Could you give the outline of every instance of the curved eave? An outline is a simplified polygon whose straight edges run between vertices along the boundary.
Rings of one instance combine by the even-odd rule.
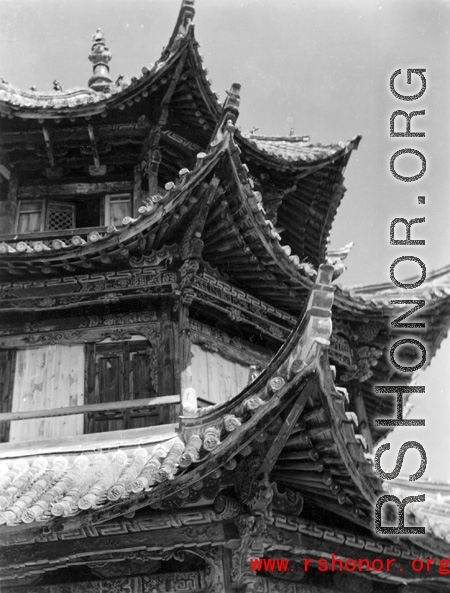
[[[158,85],[167,74],[183,52],[189,43],[185,42],[166,60],[156,62],[151,70],[143,69],[142,77],[134,83],[126,87],[112,86],[110,92],[100,92],[89,89],[79,89],[41,93],[30,91],[22,91],[0,83],[0,114],[11,118],[15,117],[25,119],[53,119],[86,117],[105,113],[111,109],[118,109],[121,105],[127,108],[138,100],[152,92],[152,86]]]
[[[448,332],[450,325],[450,265],[429,274],[427,279],[421,286],[411,290],[403,290],[395,287],[390,283],[353,288],[337,287],[335,303],[336,309],[345,314],[350,314],[373,319],[377,319],[389,323],[412,307],[411,305],[395,303],[392,301],[413,300],[423,300],[426,304],[413,317],[403,321],[403,323],[414,322],[425,322],[425,328],[416,330],[418,339],[425,341],[427,346],[427,360],[426,365],[428,365]],[[398,339],[402,334],[409,338],[412,330],[407,330],[408,335],[405,334],[405,329],[392,328],[392,332]]]
[[[362,137],[359,135],[348,141],[330,145],[315,144],[291,137],[276,137],[272,140],[258,141],[258,136],[247,135],[237,132],[236,140],[246,158],[252,160],[255,164],[284,171],[288,168],[294,171],[303,171],[312,172],[316,167],[320,168],[348,154],[357,149]]]
[[[198,50],[199,45],[194,35],[194,27],[191,27],[188,39],[189,39],[189,54],[190,64],[197,84],[197,88],[203,100],[204,107],[216,123],[219,120],[222,110],[221,104],[219,103],[217,93],[212,89],[210,80],[207,77],[207,70],[203,65],[203,59]]]
[[[264,206],[295,253],[316,266],[325,260],[331,228],[338,208],[345,192],[343,173],[353,150],[357,148],[360,140],[360,135],[350,141],[326,147],[310,145],[301,141],[293,142],[288,137],[283,140],[276,139],[271,143],[272,149],[269,153],[264,146],[242,136],[237,136],[237,142],[242,152],[242,158],[249,166],[253,176],[262,189]],[[274,147],[286,144],[293,145],[288,159],[284,148],[277,151]]]
[[[388,418],[395,415],[395,397],[381,397],[374,392],[374,386],[388,383],[402,385],[410,383],[415,375],[398,371],[389,360],[389,352],[393,343],[404,338],[412,338],[418,340],[426,349],[426,361],[421,370],[428,367],[448,333],[450,326],[450,266],[428,274],[428,279],[419,287],[413,290],[401,290],[388,283],[348,289],[336,286],[334,317],[345,325],[350,319],[353,323],[359,323],[361,327],[373,323],[385,329],[375,343],[359,343],[359,346],[369,348],[373,346],[379,351],[380,355],[371,370],[371,376],[361,383],[361,387],[370,424],[374,442],[378,441],[393,429],[376,427],[373,422],[377,418]],[[425,306],[402,322],[407,323],[424,323],[426,327],[414,329],[392,327],[391,322],[412,308],[412,304],[396,304],[391,301],[420,300],[425,301]],[[404,362],[405,366],[413,366],[421,361],[417,357],[414,362],[408,360]],[[396,360],[401,364],[401,348],[396,353]]]
[[[81,240],[78,246],[71,244],[54,248],[46,247],[36,253],[36,243],[43,245],[38,236],[33,242],[34,248],[24,243],[22,252],[18,252],[16,243],[16,249],[4,243],[0,245],[5,251],[2,255],[2,261],[0,267],[7,271],[18,271],[24,273],[32,271],[48,274],[61,271],[61,266],[71,266],[75,269],[86,267],[86,263],[92,261],[98,266],[107,267],[98,259],[104,256],[109,257],[124,249],[136,250],[137,242],[148,237],[151,231],[164,225],[169,226],[180,206],[185,202],[190,194],[213,170],[225,148],[225,144],[219,144],[197,164],[195,168],[176,181],[166,192],[159,201],[150,206],[141,208],[145,211],[136,219],[128,219],[128,223],[120,229],[113,228],[102,234],[94,233],[91,240]],[[183,215],[186,216],[194,206],[193,202]],[[152,248],[158,248],[153,236]],[[159,241],[163,243],[163,232]]]
[[[450,266],[446,266],[428,273],[424,282],[419,286],[413,289],[402,289],[395,286],[392,282],[361,286],[348,287],[337,285],[336,290],[336,302],[342,310],[368,312],[373,311],[391,317],[406,306],[393,305],[392,300],[410,299],[417,300],[422,299],[426,301],[426,306],[433,306],[447,301],[450,296]],[[404,284],[411,284],[417,281],[417,277],[405,280]]]
[[[161,201],[121,229],[113,229],[107,233],[94,233],[94,239],[76,247],[72,245],[52,249],[37,239],[21,246],[22,252],[17,252],[18,244],[14,247],[5,243],[0,245],[3,255],[0,267],[11,274],[22,275],[33,272],[48,275],[71,268],[83,270],[90,261],[95,269],[106,268],[108,264],[101,264],[107,258],[115,257],[123,248],[135,252],[139,242],[143,243],[151,235],[157,234],[158,242],[152,242],[151,249],[156,249],[173,241],[173,223],[180,207],[184,204],[184,212],[177,225],[190,214],[195,205],[189,202],[189,196],[200,183],[214,170],[221,180],[233,180],[234,184],[230,196],[221,202],[216,201],[206,222],[203,239],[205,243],[203,257],[206,261],[262,299],[299,314],[310,290],[317,273],[312,266],[301,262],[297,256],[291,255],[289,246],[281,245],[280,238],[272,223],[265,218],[264,211],[253,190],[247,173],[240,160],[238,150],[232,139],[232,135],[226,132],[222,140],[211,147],[209,154],[189,173],[162,197]],[[254,281],[249,281],[248,265],[260,276],[257,289]],[[232,242],[225,248],[219,240],[222,232]]]
[[[91,451],[83,450],[83,437],[70,448],[59,440],[57,456],[51,444],[20,444],[17,451],[11,454],[11,446],[0,447],[3,491],[0,495],[2,531],[7,534],[16,526],[38,529],[58,517],[70,529],[73,515],[77,524],[95,523],[149,505],[188,489],[218,470],[231,472],[228,479],[233,479],[233,460],[248,454],[243,451],[256,447],[270,460],[278,437],[280,414],[285,414],[303,398],[303,405],[318,397],[325,416],[330,445],[335,445],[347,482],[342,513],[350,515],[356,499],[371,505],[378,489],[378,483],[363,452],[363,447],[345,410],[345,398],[334,389],[325,351],[331,334],[331,310],[334,289],[330,286],[332,266],[323,266],[304,311],[287,342],[259,377],[239,394],[224,404],[197,410],[187,400],[183,404],[184,415],[177,436],[172,426],[133,430],[105,435],[104,440],[110,441],[109,453],[99,452],[99,446],[91,444]],[[84,488],[77,492],[72,488],[79,474],[84,476]],[[270,437],[261,445],[260,433],[267,430]],[[288,423],[281,432],[295,428]],[[364,521],[367,525],[370,520],[366,513]]]
[[[204,246],[203,259],[252,293],[266,301],[298,315],[316,276],[316,271],[312,265],[304,262],[292,252],[290,245],[282,245],[280,236],[266,216],[258,192],[253,191],[251,179],[230,133],[226,132],[223,138],[210,148],[210,152],[194,169],[175,184],[152,209],[148,209],[136,219],[129,219],[128,224],[122,228],[94,234],[92,239],[76,247],[59,242],[57,248],[51,248],[51,243],[40,241],[38,236],[32,241],[17,244],[12,241],[0,245],[3,255],[0,265],[5,271],[17,276],[29,273],[41,273],[50,277],[52,273],[83,269],[91,262],[95,269],[108,267],[103,262],[119,256],[121,250],[138,251],[138,244],[146,243],[146,250],[159,248],[168,241],[174,241],[169,229],[174,229],[174,215],[178,216],[179,206],[188,204],[188,209],[182,216],[183,221],[194,206],[187,201],[190,193],[214,170],[225,186],[231,187],[224,200],[217,200],[213,205],[203,233]],[[149,245],[148,236],[157,232],[158,241]],[[298,221],[299,235],[304,226]]]
[[[299,257],[291,254],[290,245],[281,245],[281,238],[271,221],[267,219],[258,193],[253,191],[248,171],[242,163],[239,149],[231,137],[222,166],[222,176],[229,180],[225,197],[210,213],[205,225],[203,258],[212,266],[217,268],[220,273],[232,279],[251,293],[268,302],[298,314],[316,276],[316,270],[309,264],[301,262]]]
[[[185,37],[177,43],[175,47],[154,64],[151,69],[144,67],[142,71],[142,76],[126,86],[118,86],[112,85],[108,92],[100,92],[87,88],[77,88],[65,91],[58,91],[42,93],[31,91],[23,91],[4,83],[0,83],[0,113],[2,117],[29,119],[53,119],[86,117],[106,113],[111,110],[122,109],[128,109],[138,102],[143,101],[160,87],[163,79],[167,78],[174,66],[185,53],[190,55],[196,71],[196,78],[210,113],[218,117],[220,108],[216,98],[205,76],[200,57],[195,48],[198,44],[195,40],[192,26]]]

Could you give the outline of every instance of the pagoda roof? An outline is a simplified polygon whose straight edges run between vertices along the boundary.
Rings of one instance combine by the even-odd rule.
[[[238,147],[233,139],[234,127],[224,130],[206,153],[199,153],[196,165],[192,171],[184,169],[176,181],[167,183],[165,195],[155,196],[139,209],[140,213],[137,219],[125,218],[123,228],[79,229],[69,233],[40,233],[41,241],[36,235],[4,237],[0,249],[3,256],[0,268],[18,278],[38,273],[51,278],[53,273],[85,271],[87,267],[100,271],[110,269],[112,262],[119,266],[134,264],[136,258],[128,259],[130,253],[145,254],[176,242],[179,230],[191,220],[195,210],[208,192],[208,181],[215,177],[216,190],[208,215],[202,237],[204,248],[202,256],[208,263],[244,286],[250,281],[248,266],[259,276],[258,295],[270,302],[281,300],[287,309],[292,309],[298,314],[302,306],[298,299],[298,288],[306,298],[316,273],[313,267],[300,261],[299,256],[291,255],[290,247],[281,245],[281,238],[265,215],[260,197],[252,190],[247,171],[240,159]],[[279,287],[279,295],[272,289],[275,281]],[[15,286],[3,284],[3,289],[14,290]],[[245,224],[246,233],[241,232]],[[228,179],[228,187],[223,186]]]
[[[26,236],[2,236],[0,269],[9,280],[2,285],[4,310],[42,310],[56,308],[52,299],[32,300],[33,282],[47,281],[68,289],[72,275],[118,271],[143,261],[152,253],[175,242],[180,230],[191,221],[214,176],[220,179],[202,233],[204,262],[215,269],[218,278],[227,279],[260,299],[296,316],[300,314],[315,278],[318,265],[326,260],[329,231],[344,191],[343,171],[361,138],[331,145],[312,144],[303,136],[276,137],[242,133],[227,125],[227,109],[220,106],[207,78],[198,49],[192,24],[192,3],[184,1],[174,32],[160,59],[129,86],[112,86],[106,93],[88,89],[48,93],[22,92],[0,83],[0,112],[4,115],[2,141],[7,146],[27,145],[28,135],[42,133],[42,125],[51,122],[54,143],[63,142],[69,125],[71,136],[81,145],[87,141],[79,132],[90,121],[101,136],[103,129],[118,121],[116,134],[121,134],[120,126],[133,122],[133,141],[141,147],[148,139],[150,123],[141,117],[151,112],[151,105],[162,103],[170,86],[176,80],[171,96],[171,109],[186,128],[193,128],[198,132],[188,141],[195,164],[190,171],[184,168],[167,183],[163,195],[152,196],[140,207],[137,219],[126,219],[122,228],[76,229],[67,233],[43,233]],[[390,300],[412,297],[392,288],[391,283],[365,287],[337,288],[334,309],[337,320],[344,325],[348,320],[362,324],[377,323],[387,326],[402,306],[391,304]],[[423,315],[427,322],[425,337],[429,362],[446,334],[450,317],[448,268],[429,277],[413,297],[426,299],[427,307]],[[373,396],[373,381],[392,379],[392,367],[381,356],[364,386],[371,416],[391,411],[391,404]],[[82,184],[49,184],[45,188],[45,196],[84,192]],[[19,189],[19,199],[26,199],[43,189],[37,183]],[[91,191],[106,193],[107,184],[99,181]],[[171,132],[169,119],[161,135],[169,141]],[[385,336],[381,349],[385,352],[391,339],[391,334]],[[329,255],[342,261],[345,251]],[[76,302],[60,306],[78,306]],[[35,157],[33,147],[27,151]]]
[[[207,77],[194,35],[192,2],[183,2],[175,29],[161,57],[150,69],[144,67],[141,78],[133,78],[131,85],[111,85],[102,92],[91,89],[77,89],[50,92],[22,91],[6,83],[0,83],[0,113],[3,117],[3,141],[5,148],[20,146],[20,132],[26,137],[44,125],[51,127],[52,141],[57,146],[60,131],[71,122],[73,128],[68,135],[75,139],[75,128],[87,120],[95,127],[148,117],[161,102],[172,85],[168,129],[173,118],[197,144],[206,146],[221,116],[222,109]],[[331,145],[312,144],[304,137],[272,137],[240,134],[237,130],[236,142],[242,152],[242,159],[251,169],[251,174],[265,191],[276,185],[276,195],[268,191],[265,206],[273,222],[283,228],[288,243],[294,252],[317,267],[324,260],[332,222],[344,192],[342,174],[352,150],[357,148],[360,138]],[[293,217],[304,222],[304,228],[299,228],[299,223],[293,224]],[[144,141],[148,134],[144,124],[142,131]],[[79,142],[87,142],[83,135]],[[100,137],[105,134],[99,128]],[[24,127],[25,122],[33,123]]]

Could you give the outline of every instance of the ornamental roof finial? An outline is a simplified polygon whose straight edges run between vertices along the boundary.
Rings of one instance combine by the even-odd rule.
[[[112,56],[106,44],[104,35],[101,29],[99,27],[93,36],[93,43],[89,57],[89,59],[93,64],[93,75],[88,82],[89,87],[97,91],[103,91],[108,90],[113,81],[112,80],[109,75],[109,68],[108,64]]]

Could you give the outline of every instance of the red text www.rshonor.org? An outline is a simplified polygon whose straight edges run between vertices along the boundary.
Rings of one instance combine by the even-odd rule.
[[[310,566],[317,567],[318,572],[392,572],[397,570],[402,573],[404,568],[395,566],[396,560],[392,558],[376,558],[372,559],[366,558],[353,559],[355,558],[340,559],[333,552],[330,558],[321,558],[317,559],[309,558],[304,559],[301,563],[295,563],[305,572],[309,571]],[[253,572],[292,572],[295,570],[291,564],[289,559],[283,558],[266,558],[262,557],[249,559],[250,567]],[[450,575],[450,558],[443,558],[439,559],[431,558],[424,559],[416,558],[411,560],[410,565],[413,572],[433,572],[443,575]]]

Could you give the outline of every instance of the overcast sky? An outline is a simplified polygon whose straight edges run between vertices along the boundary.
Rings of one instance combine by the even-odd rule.
[[[354,241],[355,245],[348,259],[348,270],[341,278],[345,284],[388,282],[390,262],[402,255],[420,256],[430,271],[450,263],[449,235],[450,203],[447,194],[450,185],[449,108],[450,1],[434,0],[196,0],[195,32],[213,87],[223,99],[232,82],[241,82],[241,114],[238,122],[244,133],[258,127],[258,134],[287,135],[293,126],[296,135],[308,134],[313,142],[332,143],[363,135],[359,150],[353,153],[345,175],[347,191],[335,221],[331,239],[333,248]],[[113,56],[110,64],[113,81],[120,74],[136,76],[159,57],[163,46],[167,43],[178,14],[180,0],[0,0],[0,75],[15,86],[26,89],[35,84],[39,90],[51,90],[55,78],[66,88],[86,85],[92,71],[88,57],[95,29],[102,27]],[[426,384],[427,394],[415,397],[414,417],[426,417],[426,428],[400,429],[391,441],[394,461],[400,443],[413,438],[423,444],[430,458],[425,476],[450,479],[450,464],[443,463],[442,450],[450,450],[450,340],[446,341],[419,384]],[[397,100],[389,90],[389,78],[395,70],[411,68],[426,68],[427,90],[419,100],[409,102]],[[422,179],[410,184],[395,180],[388,168],[392,154],[403,147],[422,151],[428,167]],[[396,217],[412,218],[425,216],[426,220],[411,236],[426,239],[426,246],[404,248],[389,246],[389,222]],[[413,119],[412,131],[426,132],[425,138],[389,138],[389,114],[396,110],[425,110],[425,115]],[[397,162],[399,173],[419,172],[415,157],[402,157]],[[408,94],[419,91],[420,85],[401,85],[398,77],[398,90]],[[417,467],[413,451],[407,454],[413,473]],[[417,204],[417,195],[426,195],[426,205]]]

